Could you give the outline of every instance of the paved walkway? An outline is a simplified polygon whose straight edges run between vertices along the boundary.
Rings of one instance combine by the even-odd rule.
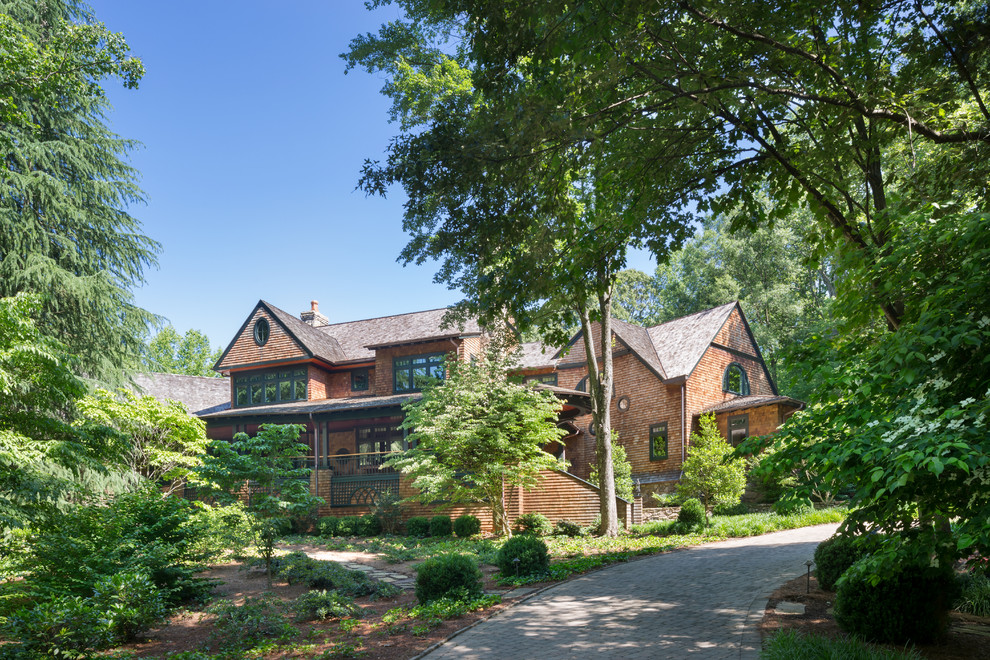
[[[758,628],[769,593],[785,582],[803,574],[817,544],[832,534],[838,525],[825,525],[694,547],[613,566],[556,586],[457,636],[428,655],[427,660],[456,659],[524,659],[556,660],[566,658],[758,658],[760,643]]]

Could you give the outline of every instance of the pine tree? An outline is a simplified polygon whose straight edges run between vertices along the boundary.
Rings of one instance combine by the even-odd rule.
[[[45,296],[38,324],[43,333],[60,341],[77,357],[83,374],[99,381],[116,382],[137,363],[152,315],[134,304],[130,288],[142,282],[144,269],[155,264],[158,244],[141,234],[140,222],[127,211],[129,205],[143,201],[134,170],[124,161],[134,142],[116,135],[105,125],[106,102],[99,80],[111,74],[122,78],[126,86],[135,86],[142,72],[140,61],[130,57],[121,36],[107,32],[77,0],[51,0],[43,3],[17,0],[0,3],[0,12],[8,26],[11,18],[31,44],[25,50],[38,53],[38,68],[43,70],[45,58],[65,57],[66,69],[14,86],[5,74],[3,88],[21,120],[0,122],[0,141],[6,152],[0,172],[0,297],[31,291]]]

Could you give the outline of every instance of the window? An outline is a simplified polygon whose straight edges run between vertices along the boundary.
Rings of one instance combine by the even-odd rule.
[[[728,418],[728,428],[730,444],[735,447],[739,445],[744,439],[748,437],[748,413],[742,415],[732,416]]]
[[[250,406],[303,400],[307,400],[307,367],[302,367],[295,368],[271,370],[234,376],[234,407]]]
[[[650,460],[656,461],[661,460],[666,460],[668,457],[668,439],[667,422],[656,424],[650,426]]]
[[[553,386],[557,386],[558,380],[556,373],[552,373],[548,374],[543,374],[526,377],[524,381],[525,383],[533,382]]]
[[[723,390],[728,392],[746,396],[750,394],[750,385],[745,371],[739,363],[733,362],[727,367],[723,377]]]
[[[404,450],[404,433],[400,427],[391,425],[379,425],[356,429],[356,440],[357,452],[361,455],[359,459],[359,466],[381,465],[381,458],[373,455]]]
[[[255,322],[253,330],[253,337],[258,346],[262,346],[266,344],[270,335],[270,326],[268,320],[264,318],[260,318]]]
[[[362,369],[355,369],[351,371],[351,391],[365,391],[369,389],[369,371],[366,367]]]
[[[393,360],[393,370],[394,392],[418,392],[427,384],[437,380],[443,379],[444,375],[442,363],[445,356],[444,352],[424,355],[398,357]]]
[[[578,391],[584,392],[588,392],[588,377],[584,377],[577,384],[574,389]]]

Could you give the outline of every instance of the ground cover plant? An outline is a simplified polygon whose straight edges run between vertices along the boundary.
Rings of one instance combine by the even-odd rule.
[[[773,636],[765,645],[761,655],[761,660],[818,660],[824,658],[840,658],[844,660],[923,660],[921,654],[914,650],[906,650],[902,651],[877,648],[863,642],[851,639],[837,640],[788,630]]]

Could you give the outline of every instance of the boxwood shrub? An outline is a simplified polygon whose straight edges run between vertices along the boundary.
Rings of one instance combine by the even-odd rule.
[[[529,513],[518,517],[515,521],[514,532],[521,534],[530,534],[538,536],[546,536],[552,534],[553,528],[548,518],[544,515],[540,513]]]
[[[406,523],[407,536],[424,537],[430,536],[430,518],[423,516],[415,516],[408,519]]]
[[[339,519],[334,516],[328,516],[319,518],[317,527],[321,536],[328,537],[334,537],[339,535]]]
[[[696,498],[689,498],[682,503],[678,516],[678,522],[684,527],[688,529],[693,529],[706,523],[706,513],[703,504]]]
[[[502,574],[507,577],[532,575],[544,572],[549,568],[549,560],[547,544],[541,539],[527,533],[511,537],[499,550],[496,556],[496,562]]]
[[[366,514],[360,517],[359,535],[371,537],[380,535],[382,531],[382,527],[380,519],[375,514]]]
[[[866,556],[848,569],[838,587],[834,609],[836,621],[843,630],[860,636],[869,641],[899,644],[910,642],[925,644],[940,641],[948,633],[949,611],[957,592],[958,587],[951,567],[934,567],[912,563],[892,565],[889,559],[876,559]],[[877,584],[872,584],[877,575],[883,576]]]
[[[834,591],[836,582],[855,562],[867,555],[870,549],[862,539],[857,541],[857,537],[834,535],[819,544],[814,553],[814,560],[816,567],[816,575],[820,588],[827,591]]]
[[[451,536],[453,529],[452,522],[449,516],[438,515],[431,518],[429,532],[430,536],[435,537],[442,537]]]
[[[466,538],[472,536],[481,532],[481,523],[479,518],[473,515],[466,514],[457,518],[454,522],[453,526],[456,536],[460,538]]]
[[[476,598],[482,595],[482,574],[477,562],[472,556],[453,553],[431,557],[417,568],[417,574],[415,592],[417,598],[422,604],[445,596],[454,595],[464,598]]]

